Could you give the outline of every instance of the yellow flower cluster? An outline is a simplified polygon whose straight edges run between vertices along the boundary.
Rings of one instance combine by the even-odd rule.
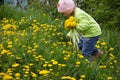
[[[76,22],[74,17],[72,16],[71,16],[65,21],[64,26],[65,24],[65,28],[70,29],[72,29],[76,27]]]

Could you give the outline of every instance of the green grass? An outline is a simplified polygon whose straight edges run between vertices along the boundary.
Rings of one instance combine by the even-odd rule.
[[[115,51],[114,49],[114,53],[116,56],[120,56],[119,52],[120,52],[119,48],[120,46],[120,42],[119,41],[120,37],[119,34],[120,32],[116,29],[112,29],[112,30],[105,28],[103,28],[102,31],[103,33],[101,37],[105,42],[108,42],[106,43],[110,46],[108,47],[114,47]]]
[[[17,20],[19,20],[19,18],[25,16],[25,12],[19,10],[19,9],[12,7],[12,8],[8,6],[5,4],[6,5],[1,5],[0,8],[0,20],[4,18],[11,18]]]

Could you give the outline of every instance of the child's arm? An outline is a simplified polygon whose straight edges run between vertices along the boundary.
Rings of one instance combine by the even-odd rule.
[[[89,19],[87,18],[88,17],[83,14],[81,14],[81,15],[77,17],[78,21],[76,28],[80,30],[81,31],[85,31],[89,29]]]

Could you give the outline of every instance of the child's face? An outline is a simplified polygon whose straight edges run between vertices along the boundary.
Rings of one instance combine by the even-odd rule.
[[[64,11],[63,15],[65,16],[68,17],[72,14],[70,13],[66,13]]]

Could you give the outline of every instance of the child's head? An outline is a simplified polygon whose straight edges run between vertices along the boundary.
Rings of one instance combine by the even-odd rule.
[[[73,11],[75,7],[75,4],[73,0],[59,0],[58,4],[57,5],[57,9],[59,13],[62,13],[66,16],[72,15],[71,14]]]

